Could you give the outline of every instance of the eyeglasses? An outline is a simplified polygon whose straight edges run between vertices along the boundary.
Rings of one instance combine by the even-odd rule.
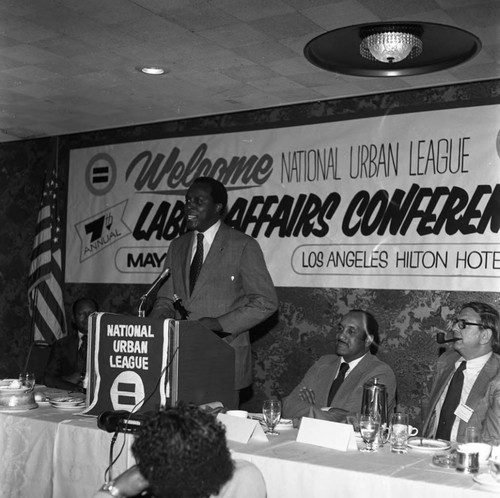
[[[470,325],[471,326],[477,326],[483,328],[485,327],[482,323],[470,322],[463,319],[459,319],[455,318],[451,320],[453,326],[457,325],[458,328],[462,330],[466,328],[466,326]]]

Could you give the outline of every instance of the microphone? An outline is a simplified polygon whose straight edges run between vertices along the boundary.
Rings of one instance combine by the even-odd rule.
[[[180,315],[182,320],[187,320],[188,318],[189,313],[185,308],[182,303],[182,301],[174,292],[174,296],[173,304],[174,308]]]
[[[445,339],[445,333],[443,332],[438,332],[436,335],[436,341],[438,344],[442,344],[451,342],[455,342],[461,339],[457,338],[453,338],[446,340]]]
[[[169,277],[171,272],[170,268],[166,267],[162,272],[155,280],[148,290],[140,299],[138,314],[139,317],[145,317],[145,312],[143,309],[144,304],[151,293],[159,287],[159,285],[164,283],[165,280]]]
[[[119,410],[117,411],[106,411],[101,413],[98,417],[97,424],[100,429],[110,432],[138,433],[145,419],[145,415],[134,414],[125,410]]]

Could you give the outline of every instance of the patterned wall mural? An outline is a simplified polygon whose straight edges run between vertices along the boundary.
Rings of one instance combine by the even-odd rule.
[[[425,404],[432,378],[432,367],[442,348],[435,341],[435,332],[446,328],[448,320],[465,301],[483,300],[500,307],[500,288],[486,289],[482,292],[466,292],[366,289],[338,289],[333,280],[330,288],[278,288],[280,303],[279,313],[253,331],[254,380],[253,395],[244,405],[251,411],[259,411],[263,400],[269,396],[283,397],[291,391],[314,361],[334,349],[332,327],[348,309],[361,308],[371,311],[379,321],[381,336],[379,356],[394,369],[398,382],[398,406],[410,413],[413,425],[420,425],[422,408]],[[500,97],[499,80],[473,84],[340,100],[225,116],[140,126],[117,131],[95,132],[82,135],[2,144],[0,151],[0,377],[15,376],[23,367],[30,339],[30,325],[26,284],[37,211],[45,170],[59,159],[61,178],[65,182],[68,148],[77,144],[84,146],[111,142],[170,136],[187,132],[209,132],[222,126],[229,131],[266,123],[294,122],[301,124],[311,119],[328,120],[328,116],[357,112],[367,114],[382,109],[401,108],[424,109],[426,104],[497,101]],[[140,296],[144,293],[146,287],[137,285],[83,285],[65,284],[65,301],[69,323],[71,304],[78,296],[90,295],[100,303],[101,310],[126,314],[136,314]]]

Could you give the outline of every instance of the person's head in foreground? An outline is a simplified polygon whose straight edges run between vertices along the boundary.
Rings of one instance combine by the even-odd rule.
[[[203,498],[218,494],[221,488],[233,476],[234,466],[226,441],[224,428],[212,415],[203,411],[196,407],[180,404],[176,407],[164,409],[147,418],[133,445],[132,450],[141,474],[149,483],[151,493],[157,498]]]

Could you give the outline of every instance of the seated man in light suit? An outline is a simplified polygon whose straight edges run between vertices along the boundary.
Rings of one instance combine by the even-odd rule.
[[[474,426],[480,431],[482,442],[500,444],[500,356],[493,352],[498,344],[500,319],[497,310],[487,304],[480,302],[471,302],[463,305],[457,317],[453,321],[453,335],[456,340],[453,345],[453,349],[444,353],[437,361],[437,370],[430,396],[427,413],[423,428],[423,436],[460,442],[465,442],[465,434],[467,426]],[[454,402],[452,398],[453,390],[457,393]],[[459,366],[465,361],[465,365]]]
[[[393,410],[395,401],[396,381],[395,375],[390,367],[370,353],[370,346],[378,342],[378,324],[375,318],[370,313],[360,310],[351,310],[342,319],[336,331],[336,354],[322,356],[308,371],[302,380],[289,396],[284,399],[283,412],[284,417],[293,418],[307,416],[340,422],[345,420],[346,416],[350,414],[354,415],[360,412],[363,392],[363,384],[378,377],[379,382],[385,385],[388,395],[388,404],[389,414]],[[349,367],[345,373],[345,377],[343,381],[336,380],[345,368],[340,366],[346,362]],[[323,409],[329,407],[328,411]],[[335,394],[332,389],[336,389]]]

